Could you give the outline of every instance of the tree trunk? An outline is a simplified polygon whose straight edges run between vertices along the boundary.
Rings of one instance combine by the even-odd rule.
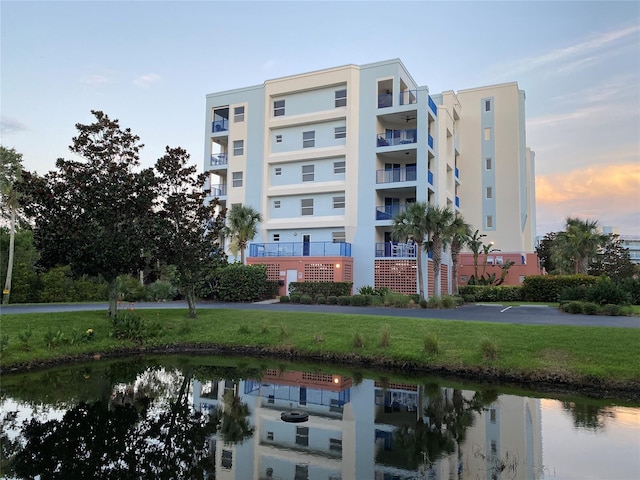
[[[7,271],[5,284],[3,293],[2,302],[4,304],[8,304],[9,302],[10,293],[12,280],[12,273],[14,260],[15,238],[15,221],[16,213],[15,208],[14,206],[11,207],[10,228],[10,232],[9,255],[7,267]]]
[[[433,242],[433,248],[432,257],[434,277],[434,297],[441,297],[441,280],[440,276],[442,257],[441,255],[442,249],[441,243],[439,239],[435,239]]]
[[[109,317],[114,318],[117,313],[117,281],[115,277],[108,281],[109,285],[109,308],[108,313]]]
[[[452,291],[453,295],[457,295],[459,293],[458,282],[458,274],[459,256],[459,252],[452,252]]]
[[[422,269],[421,253],[422,249],[422,242],[416,242],[417,252],[416,258],[419,289],[420,300],[426,298],[424,294],[423,274]]]
[[[185,289],[185,295],[188,305],[189,314],[189,318],[196,318],[197,314],[195,302],[196,298],[195,297],[195,290],[193,286],[190,286]]]

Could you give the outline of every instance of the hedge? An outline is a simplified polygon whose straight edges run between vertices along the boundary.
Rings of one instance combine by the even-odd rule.
[[[321,295],[325,297],[334,296],[338,297],[343,296],[350,296],[352,289],[352,282],[291,282],[289,286],[289,294],[309,295],[314,299]]]
[[[490,302],[503,301],[507,302],[512,301],[522,301],[522,286],[494,286],[472,285],[459,286],[459,294],[466,299],[473,297],[473,301],[478,302]]]
[[[565,288],[570,287],[574,288],[582,286],[589,287],[593,286],[597,281],[597,277],[586,275],[540,275],[536,276],[527,276],[522,285],[522,300],[540,302],[558,302],[561,293]]]

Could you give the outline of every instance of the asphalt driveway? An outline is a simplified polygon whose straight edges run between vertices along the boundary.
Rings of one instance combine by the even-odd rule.
[[[566,314],[553,307],[527,305],[510,307],[497,304],[467,304],[454,309],[416,309],[377,307],[359,307],[328,305],[308,305],[265,302],[251,303],[231,303],[203,302],[197,304],[197,310],[216,309],[261,310],[276,312],[303,312],[378,315],[389,317],[407,317],[520,324],[539,325],[568,325],[602,327],[640,328],[640,317],[621,317]],[[90,303],[86,304],[41,304],[0,306],[0,314],[42,313],[51,312],[107,310],[107,303]],[[136,309],[151,309],[158,308],[187,309],[187,302],[137,302],[132,306]],[[130,308],[130,303],[122,303],[123,308]]]

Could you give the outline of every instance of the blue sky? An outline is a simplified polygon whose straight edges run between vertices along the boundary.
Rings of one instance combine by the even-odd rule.
[[[194,164],[203,165],[205,122],[205,97],[206,93],[260,84],[269,79],[346,64],[362,64],[400,57],[418,85],[427,85],[432,94],[515,80],[526,93],[527,143],[536,153],[537,211],[538,234],[561,230],[566,215],[597,219],[602,226],[617,226],[623,234],[640,234],[640,2],[517,2],[193,2],[111,1],[41,2],[1,0],[0,5],[0,104],[2,144],[23,153],[26,168],[44,173],[54,168],[57,157],[72,158],[68,148],[75,133],[75,124],[92,122],[91,109],[102,110],[141,137],[143,143],[142,164],[151,167],[167,145],[187,148]]]

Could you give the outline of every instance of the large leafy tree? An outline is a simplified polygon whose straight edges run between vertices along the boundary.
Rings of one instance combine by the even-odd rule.
[[[451,224],[456,216],[448,207],[436,207],[430,206],[427,211],[425,223],[429,240],[424,246],[425,251],[431,252],[432,256],[432,265],[434,276],[434,295],[439,296],[441,289],[441,275],[440,275],[442,260],[442,253],[450,238],[448,234]]]
[[[241,263],[245,264],[245,250],[249,242],[254,238],[257,233],[258,225],[262,220],[261,214],[249,206],[236,204],[228,211],[227,222],[224,232],[226,237],[231,240],[230,250],[236,255],[239,250],[241,258]]]
[[[152,169],[135,170],[139,165],[140,139],[128,129],[121,128],[118,120],[113,120],[101,111],[92,111],[96,121],[88,125],[77,123],[78,135],[72,140],[71,151],[81,157],[80,161],[60,159],[56,162],[57,169],[42,177],[24,171],[25,189],[29,202],[28,211],[35,220],[34,239],[41,255],[40,262],[45,267],[70,264],[75,274],[101,275],[109,283],[109,312],[113,317],[117,312],[116,278],[121,274],[134,273],[143,268],[146,260],[143,254],[153,248],[155,216],[156,178]]]
[[[16,223],[20,206],[20,195],[16,184],[20,180],[23,167],[22,162],[22,155],[13,149],[8,149],[0,145],[0,196],[2,208],[2,218],[8,217],[9,223],[10,240],[8,254],[7,268],[2,299],[2,303],[9,303],[10,293],[12,285],[12,277],[14,261]]]
[[[632,278],[637,269],[631,261],[628,249],[624,247],[622,241],[617,234],[609,234],[600,252],[594,258],[589,265],[588,273],[595,276],[606,275],[614,281],[620,281],[626,278]]]
[[[562,268],[564,263],[569,262],[571,267],[571,273],[578,274],[587,274],[589,262],[596,257],[597,253],[607,240],[607,236],[600,233],[597,221],[593,220],[584,220],[574,217],[567,217],[564,231],[558,233],[554,244],[555,253],[553,257],[556,267]]]
[[[461,250],[467,245],[471,238],[472,234],[472,228],[470,224],[466,223],[463,217],[458,214],[449,225],[449,227],[446,233],[451,250],[452,264],[452,282],[453,294],[458,294],[458,274],[460,254]]]
[[[221,229],[224,225],[224,210],[220,208],[217,198],[208,203],[203,188],[206,177],[202,175],[196,176],[196,166],[188,166],[189,155],[184,149],[166,147],[166,154],[156,162],[156,169],[159,174],[160,184],[159,236],[162,247],[159,252],[164,261],[176,267],[176,278],[180,291],[187,300],[190,318],[195,318],[197,313],[195,305],[197,288],[209,278],[217,267],[227,262],[220,244]]]
[[[554,242],[557,236],[557,232],[550,232],[545,235],[539,243],[536,249],[536,253],[540,261],[541,267],[545,269],[546,272],[550,273],[555,270],[555,265],[553,261],[553,254],[552,254]]]
[[[401,212],[393,218],[393,222],[392,239],[399,241],[403,241],[412,238],[416,244],[416,256],[418,280],[418,292],[421,298],[425,298],[424,289],[421,254],[426,236],[428,232],[426,220],[427,216],[428,206],[425,202],[416,202],[408,204],[405,210]]]

